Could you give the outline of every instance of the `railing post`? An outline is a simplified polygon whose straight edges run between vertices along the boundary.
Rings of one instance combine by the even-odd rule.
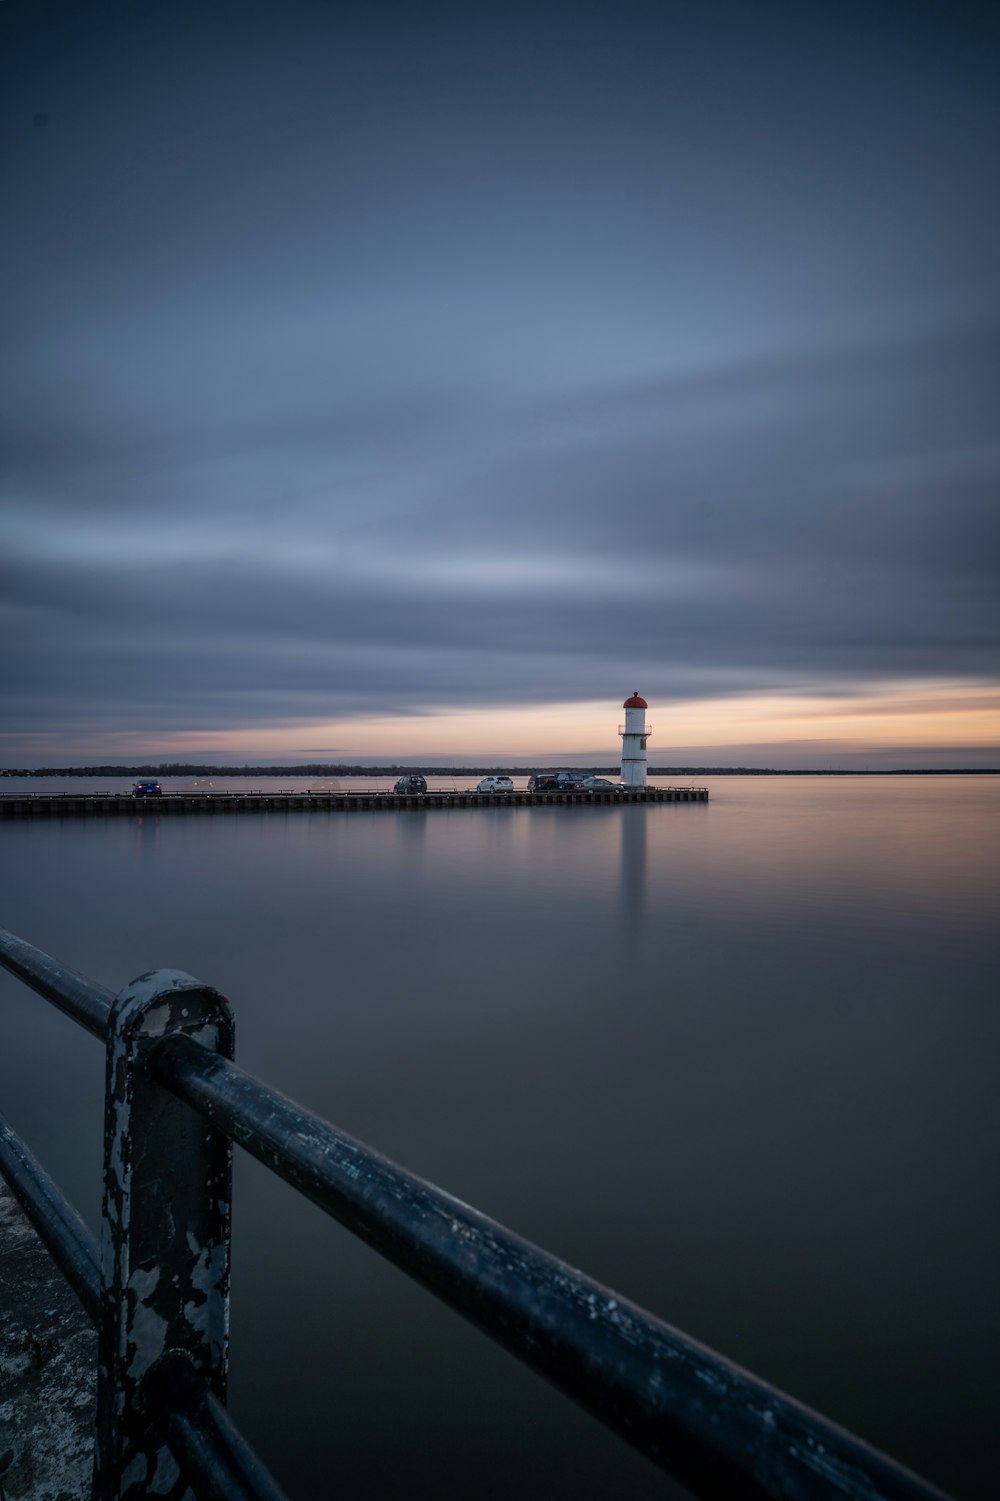
[[[150,1367],[167,1352],[182,1352],[203,1375],[213,1393],[224,1402],[227,1369],[232,1145],[155,1080],[149,1064],[152,1051],[166,1035],[186,1034],[211,1051],[233,1057],[233,1022],[226,998],[180,971],[160,970],[136,979],[117,996],[110,1017],[106,1077],[104,1183],[101,1246],[101,1309],[98,1358],[98,1412],[93,1491],[94,1501],[128,1501],[151,1496],[177,1501],[189,1493],[170,1452],[152,1428],[143,1400],[142,1379]]]

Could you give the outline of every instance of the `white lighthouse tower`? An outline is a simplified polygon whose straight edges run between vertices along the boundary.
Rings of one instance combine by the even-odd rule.
[[[645,725],[647,702],[635,691],[632,696],[624,701],[625,723],[619,727],[619,733],[622,738],[621,782],[624,787],[642,787],[646,786],[647,768],[646,750],[648,737],[652,732],[652,728]]]

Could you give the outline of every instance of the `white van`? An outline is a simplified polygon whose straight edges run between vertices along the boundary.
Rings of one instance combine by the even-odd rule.
[[[478,783],[477,789],[478,793],[501,793],[513,791],[513,783],[511,778],[507,776],[487,776]]]

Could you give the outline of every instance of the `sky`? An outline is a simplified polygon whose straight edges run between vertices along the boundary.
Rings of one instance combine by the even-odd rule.
[[[426,5],[6,0],[0,7],[0,299],[0,767],[132,760],[610,763],[618,753],[622,700],[637,688],[650,704],[652,763],[873,769],[1000,766],[1000,193],[1000,8],[887,0]]]

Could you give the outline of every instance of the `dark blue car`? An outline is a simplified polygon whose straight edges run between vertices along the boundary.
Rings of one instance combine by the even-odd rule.
[[[395,793],[425,793],[427,789],[426,779],[421,775],[412,774],[404,776],[397,780],[393,789]]]

